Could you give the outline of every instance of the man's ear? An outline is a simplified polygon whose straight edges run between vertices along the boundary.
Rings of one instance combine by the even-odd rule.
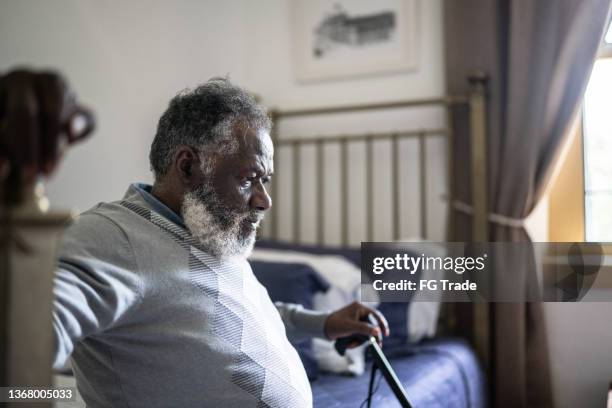
[[[194,176],[196,176],[200,165],[200,161],[198,155],[191,147],[185,146],[180,146],[175,154],[174,166],[177,174],[184,184],[190,186],[194,183]]]

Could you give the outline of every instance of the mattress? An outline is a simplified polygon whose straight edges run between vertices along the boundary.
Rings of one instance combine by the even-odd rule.
[[[464,341],[457,339],[436,339],[387,353],[390,362],[403,385],[413,407],[463,407],[478,408],[487,406],[483,375],[476,357],[471,349]],[[361,407],[367,395],[370,376],[368,372],[360,377],[346,377],[324,373],[315,381],[311,383],[315,408],[352,407]],[[378,386],[373,398],[372,408],[400,407],[393,393],[379,371],[376,380]]]

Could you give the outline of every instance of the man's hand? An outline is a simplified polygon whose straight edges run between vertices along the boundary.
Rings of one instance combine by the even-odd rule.
[[[376,310],[357,302],[353,302],[345,307],[330,314],[325,323],[324,330],[327,337],[332,340],[351,335],[357,333],[372,336],[379,337],[381,333],[385,336],[389,335],[388,323],[382,314]],[[379,327],[374,326],[359,319],[371,313],[377,321]],[[359,344],[351,344],[349,348],[355,347]]]
[[[78,104],[66,81],[59,74],[52,72],[34,72],[27,70],[16,70],[0,76],[0,181],[8,177],[9,173],[18,174],[24,184],[31,184],[39,174],[50,175],[59,161],[66,146],[84,138],[94,129],[94,121],[92,113]],[[84,121],[78,130],[77,117]]]

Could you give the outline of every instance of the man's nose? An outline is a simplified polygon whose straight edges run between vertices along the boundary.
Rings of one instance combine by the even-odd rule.
[[[265,186],[260,182],[256,186],[254,193],[251,199],[251,208],[260,211],[264,211],[268,210],[271,206],[272,202],[271,198],[266,190]]]

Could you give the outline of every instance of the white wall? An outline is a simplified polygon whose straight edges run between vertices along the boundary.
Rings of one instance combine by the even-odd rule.
[[[100,201],[108,201],[120,198],[130,182],[138,180],[150,181],[148,152],[158,119],[170,99],[177,91],[202,82],[212,76],[230,74],[237,82],[244,82],[246,74],[247,21],[245,17],[245,0],[213,1],[160,1],[142,0],[125,2],[64,0],[45,1],[27,0],[2,0],[0,4],[0,71],[18,65],[57,68],[67,76],[80,98],[95,110],[98,120],[98,130],[90,140],[70,151],[60,170],[48,184],[48,192],[53,204],[60,207],[77,207],[82,210]]]
[[[251,28],[249,32],[250,42],[247,52],[248,69],[246,73],[248,83],[252,89],[265,91],[264,101],[271,106],[286,108],[330,106],[330,105],[362,103],[434,96],[440,96],[444,91],[443,39],[442,22],[442,2],[438,0],[418,0],[419,49],[418,70],[414,72],[398,73],[375,76],[301,84],[294,80],[292,62],[290,4],[290,0],[261,0],[248,3],[248,14]]]
[[[610,322],[612,314],[612,303],[594,303],[547,303],[544,308],[549,339],[554,398],[556,406],[561,408],[580,407],[606,407],[607,397],[609,384],[612,380],[612,326]]]
[[[553,393],[555,406],[559,408],[584,407],[606,407],[608,388],[612,378],[612,326],[609,321],[612,314],[612,303],[584,302],[582,303],[544,303],[545,322],[548,338]],[[548,241],[549,222],[548,205],[549,197],[545,195],[528,219],[527,228],[533,241],[542,242]]]
[[[612,303],[584,302],[582,303],[544,303],[545,322],[548,338],[553,393],[555,406],[559,408],[584,407],[606,407],[608,387],[612,379],[612,326],[609,321],[612,314]],[[540,242],[548,242],[548,198],[546,195],[528,219],[527,228],[533,241]]]
[[[555,407],[561,408],[582,407],[606,407],[608,388],[612,380],[612,326],[609,321],[612,314],[612,303],[584,302],[582,303],[544,303],[545,322],[548,338],[553,394]],[[549,240],[548,231],[548,196],[544,196],[527,220],[526,227],[533,241],[538,242],[545,242]]]
[[[608,388],[612,380],[612,326],[610,322],[612,314],[612,303],[583,302],[581,303],[544,303],[544,310],[550,356],[552,384],[555,406],[559,408],[584,407],[606,407]],[[548,231],[549,215],[547,210],[549,197],[545,196],[530,220],[529,231],[534,241],[545,241],[549,240]]]

